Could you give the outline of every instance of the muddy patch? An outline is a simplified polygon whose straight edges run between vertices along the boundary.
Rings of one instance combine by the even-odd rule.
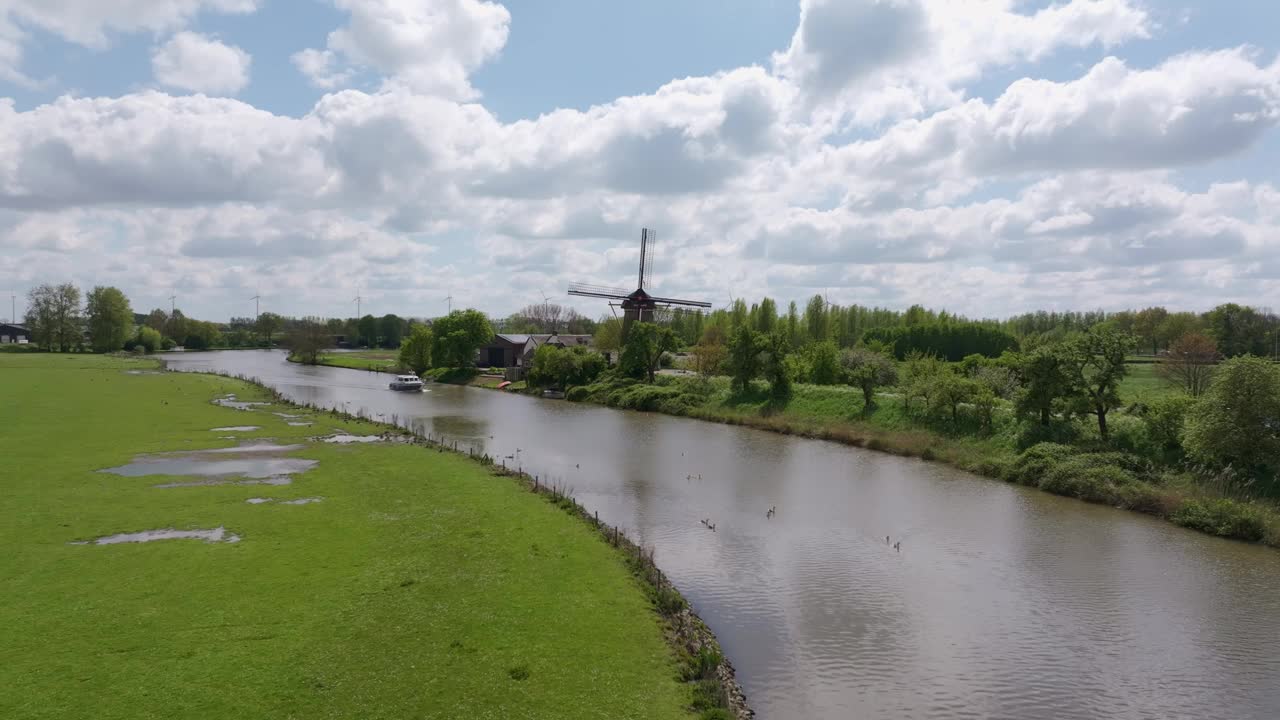
[[[234,543],[239,542],[241,538],[220,526],[214,529],[202,530],[187,530],[167,529],[153,530],[130,533],[123,533],[101,537],[91,541],[81,541],[73,544],[86,544],[105,545],[127,543],[141,543],[164,540],[187,539],[196,539],[211,543]]]
[[[231,426],[214,428],[209,431],[216,432],[250,432],[260,430],[261,426],[255,426],[245,425],[243,426]]]

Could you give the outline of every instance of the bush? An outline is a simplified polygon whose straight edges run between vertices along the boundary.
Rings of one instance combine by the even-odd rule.
[[[1216,500],[1190,500],[1186,502],[1172,514],[1171,521],[1178,525],[1218,536],[1251,541],[1258,541],[1263,539],[1266,533],[1266,523],[1263,514],[1256,506],[1227,499]]]
[[[1121,497],[1120,489],[1135,484],[1136,480],[1133,474],[1111,463],[1100,453],[1079,455],[1051,468],[1041,481],[1039,487],[1048,492],[1095,502],[1115,505],[1120,503]]]
[[[582,402],[586,401],[590,398],[592,386],[576,386],[569,389],[566,393],[566,399],[572,402]]]
[[[1182,457],[1182,449],[1181,438],[1188,414],[1196,403],[1195,398],[1183,395],[1162,398],[1151,402],[1146,408],[1143,417],[1150,441],[1161,450],[1174,457]]]
[[[1013,465],[1009,473],[1009,479],[1019,484],[1035,486],[1055,466],[1064,462],[1079,451],[1070,446],[1054,443],[1045,442],[1033,445],[1021,453]]]
[[[1024,450],[1041,443],[1068,444],[1075,442],[1080,436],[1079,426],[1073,422],[1054,422],[1047,426],[1036,423],[1025,424],[1020,430],[1015,440],[1016,447],[1020,450]]]
[[[1159,444],[1152,440],[1149,427],[1144,418],[1127,415],[1113,415],[1108,422],[1111,445],[1122,451],[1157,458],[1161,457],[1162,451]]]
[[[159,333],[152,328],[143,325],[139,329],[133,341],[135,347],[142,347],[144,352],[149,353],[153,353],[162,347],[163,343],[162,339]]]

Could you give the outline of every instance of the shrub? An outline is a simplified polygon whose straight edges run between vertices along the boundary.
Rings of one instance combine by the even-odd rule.
[[[1022,452],[1014,463],[1009,474],[1011,480],[1024,485],[1038,485],[1041,479],[1055,466],[1065,461],[1080,451],[1069,446],[1055,443],[1044,442],[1033,445]]]
[[[590,398],[592,386],[576,386],[569,389],[566,394],[566,399],[572,402],[582,402],[586,401]]]
[[[1133,474],[1115,465],[1109,463],[1107,458],[1096,455],[1084,454],[1072,458],[1051,468],[1038,485],[1041,489],[1052,493],[1100,503],[1119,504],[1121,497],[1120,488],[1135,484],[1136,480]]]
[[[1149,439],[1158,449],[1179,458],[1182,454],[1181,438],[1188,414],[1197,401],[1190,396],[1173,396],[1154,400],[1146,407],[1143,417]]]
[[[1151,438],[1148,424],[1141,418],[1128,415],[1117,415],[1110,418],[1108,422],[1111,445],[1122,451],[1157,458],[1162,455],[1162,451],[1158,444]]]
[[[133,342],[135,347],[142,347],[144,352],[149,353],[153,353],[162,347],[163,343],[162,339],[159,333],[151,327],[143,326],[139,328]]]
[[[1016,446],[1020,451],[1042,443],[1069,444],[1079,439],[1080,433],[1079,427],[1073,422],[1054,422],[1048,425],[1043,425],[1036,423],[1026,424],[1020,429],[1015,441]]]
[[[1262,540],[1266,533],[1266,523],[1262,512],[1252,504],[1239,502],[1228,499],[1216,500],[1188,500],[1171,515],[1171,521],[1178,525],[1218,536],[1253,541]]]

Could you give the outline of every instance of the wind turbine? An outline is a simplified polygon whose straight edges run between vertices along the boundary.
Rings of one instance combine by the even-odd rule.
[[[170,296],[171,304],[171,311],[170,315],[172,316],[176,309],[176,291],[170,291],[175,293]]]
[[[361,316],[361,304],[363,299],[360,293],[359,289],[357,289],[357,295],[353,299],[357,304],[357,316],[356,314],[357,321]]]
[[[445,299],[447,303],[448,311],[451,315],[452,309],[452,304],[453,298],[450,290],[448,294]]]
[[[260,313],[260,291],[257,292],[259,293],[249,299],[255,301],[255,320],[259,319]]]
[[[549,296],[542,290],[539,291],[544,298],[543,311],[543,315],[544,319],[549,319]],[[553,334],[557,332],[558,328],[553,325],[551,329]]]

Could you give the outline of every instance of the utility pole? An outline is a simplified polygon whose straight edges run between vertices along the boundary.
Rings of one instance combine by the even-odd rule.
[[[176,309],[176,294],[170,296],[171,304],[171,311],[170,315],[172,316]]]

